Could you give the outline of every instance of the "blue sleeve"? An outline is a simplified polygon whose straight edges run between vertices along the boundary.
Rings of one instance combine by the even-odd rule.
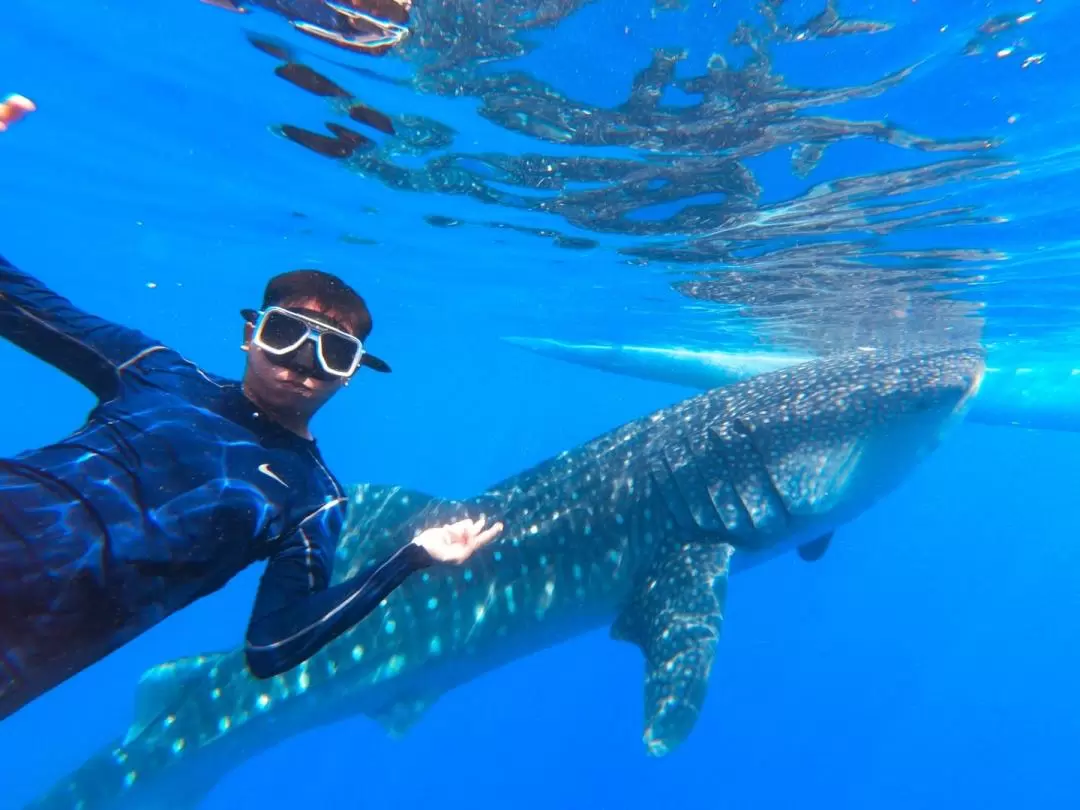
[[[142,352],[158,344],[141,332],[121,326],[84,312],[34,278],[20,271],[0,255],[0,335],[74,378],[102,399],[107,399],[114,395],[118,385],[118,375],[125,365]]]
[[[270,560],[261,580],[248,628],[245,651],[248,668],[256,678],[269,678],[299,665],[364,618],[411,574],[432,564],[433,558],[419,545],[409,542],[374,567],[332,587],[328,587],[331,554],[322,553],[300,527]]]

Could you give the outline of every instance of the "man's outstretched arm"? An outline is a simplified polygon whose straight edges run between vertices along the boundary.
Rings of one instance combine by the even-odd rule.
[[[160,344],[140,332],[108,321],[80,310],[65,298],[49,289],[38,280],[24,273],[0,255],[0,335],[71,376],[102,399],[109,399],[116,391],[119,372],[142,353]]]
[[[248,629],[245,653],[249,669],[256,678],[269,678],[297,666],[363,619],[413,573],[438,562],[462,562],[477,548],[493,539],[503,529],[499,523],[482,532],[483,521],[464,520],[451,525],[427,530],[374,567],[332,587],[327,587],[330,569],[329,555],[305,533],[303,525],[270,561],[262,577]]]

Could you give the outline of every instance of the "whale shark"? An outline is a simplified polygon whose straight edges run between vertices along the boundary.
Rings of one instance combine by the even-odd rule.
[[[778,370],[701,393],[602,434],[464,500],[444,499],[398,486],[352,485],[347,519],[335,560],[333,582],[369,567],[428,526],[463,517],[496,516],[506,527],[494,542],[462,565],[437,566],[411,577],[363,620],[300,666],[267,680],[255,679],[246,668],[242,647],[165,662],[145,671],[136,690],[133,722],[123,737],[104,747],[28,806],[37,810],[192,808],[237,762],[304,730],[359,714],[374,719],[395,737],[406,733],[442,695],[487,671],[595,628],[609,626],[612,639],[639,647],[644,667],[642,740],[648,756],[665,756],[687,739],[704,704],[721,637],[729,576],[795,549],[808,562],[825,555],[833,532],[891,492],[945,437],[977,396],[985,365],[981,351],[964,349],[904,355],[878,351],[832,357]]]
[[[639,345],[598,342],[584,343],[537,337],[506,336],[503,341],[540,355],[620,375],[704,390],[725,385],[763,373],[808,362],[816,355],[791,351],[721,350],[673,346]],[[988,351],[985,377],[978,397],[971,405],[967,418],[974,423],[1080,433],[1080,367],[1074,355],[1019,356],[1017,350],[1003,351]]]

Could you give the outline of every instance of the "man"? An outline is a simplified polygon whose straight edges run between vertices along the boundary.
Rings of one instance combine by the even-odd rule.
[[[327,587],[346,504],[341,487],[325,465],[309,429],[310,418],[362,368],[386,373],[391,369],[364,347],[373,323],[364,300],[339,278],[313,269],[285,273],[269,280],[260,311],[243,310],[246,369],[241,383],[215,376],[143,334],[85,313],[0,257],[0,335],[85,384],[100,400],[81,429],[59,442],[0,462],[0,720],[197,599],[215,591],[255,560],[267,559],[247,631],[247,663],[255,677],[268,678],[300,663],[361,619],[412,573],[437,561],[459,563],[502,531],[501,523],[484,530],[484,518],[426,530],[367,574]]]

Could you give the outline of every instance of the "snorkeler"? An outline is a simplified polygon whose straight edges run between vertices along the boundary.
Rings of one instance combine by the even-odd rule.
[[[309,419],[362,368],[389,373],[390,367],[365,349],[373,322],[363,298],[337,277],[315,270],[288,271],[269,280],[260,310],[243,309],[246,368],[241,382],[213,375],[140,332],[90,315],[0,258],[0,335],[84,384],[99,400],[81,429],[57,443],[0,460],[0,720],[196,600],[217,590],[254,561],[269,560],[259,585],[246,636],[246,659],[253,676],[264,679],[296,666],[359,621],[411,574],[436,562],[460,563],[503,530],[499,522],[484,530],[484,517],[425,530],[369,570],[331,587],[328,582],[348,502],[309,432]]]

